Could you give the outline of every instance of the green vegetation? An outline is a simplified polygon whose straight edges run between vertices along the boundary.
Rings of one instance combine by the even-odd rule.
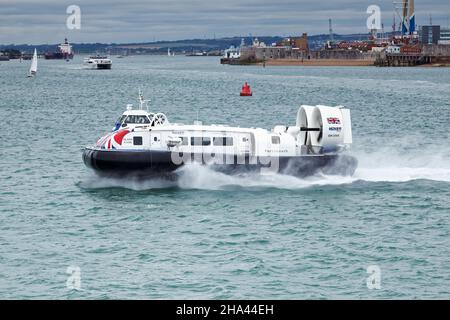
[[[21,55],[21,52],[19,50],[15,49],[4,49],[0,51],[1,54],[0,55],[8,57],[10,59],[20,59]]]

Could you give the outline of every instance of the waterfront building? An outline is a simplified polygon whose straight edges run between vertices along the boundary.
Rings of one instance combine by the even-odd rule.
[[[440,33],[440,38],[438,42],[438,43],[444,45],[450,45],[450,28],[442,28],[441,26]]]
[[[427,44],[429,45],[434,44],[438,44],[440,39],[440,34],[441,30],[440,26],[436,25],[431,25],[427,26],[422,26],[420,34],[420,42],[423,44]]]

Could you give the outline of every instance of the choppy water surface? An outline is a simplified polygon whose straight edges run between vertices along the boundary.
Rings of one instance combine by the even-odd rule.
[[[448,69],[431,68],[391,69],[365,68],[272,68],[219,66],[217,58],[157,57],[130,57],[115,60],[111,71],[82,70],[82,56],[71,62],[40,60],[38,78],[26,79],[29,62],[0,62],[0,109],[2,122],[0,206],[0,298],[135,298],[139,299],[182,298],[285,298],[289,299],[320,298],[333,299],[450,298],[450,154],[448,126],[450,122],[450,73]],[[191,123],[198,119],[205,122],[269,128],[279,124],[294,124],[299,104],[345,105],[352,109],[354,132],[353,152],[361,164],[354,177],[317,176],[305,179],[279,175],[245,175],[232,177],[195,165],[184,168],[178,182],[99,179],[82,164],[80,148],[93,142],[110,127],[128,103],[135,103],[139,86],[152,100],[153,110],[165,112],[173,122]],[[66,288],[67,270],[71,265],[81,269],[81,292]],[[381,268],[381,290],[368,290],[366,268],[372,265]],[[249,81],[255,93],[254,98],[242,99],[238,94],[243,81]]]

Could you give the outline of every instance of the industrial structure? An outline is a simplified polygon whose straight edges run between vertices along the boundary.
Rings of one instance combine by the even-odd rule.
[[[441,64],[450,65],[450,29],[431,24],[420,27],[416,26],[415,0],[401,0],[401,2],[394,2],[394,20],[391,33],[385,33],[383,23],[380,30],[372,29],[365,40],[354,41],[337,41],[333,31],[332,19],[328,19],[329,39],[321,49],[311,50],[308,41],[308,37],[306,33],[299,37],[289,37],[269,46],[255,39],[251,46],[241,46],[239,52],[239,58],[233,59],[223,59],[223,61],[232,64],[265,63],[274,60],[283,60],[290,64],[310,62],[310,64],[322,61],[324,66],[328,60],[328,66],[332,59],[336,65],[346,65],[353,60],[357,64],[384,66],[413,66],[425,64]],[[397,25],[395,21],[398,14],[401,23]],[[231,51],[227,51],[228,57]],[[283,63],[279,61],[275,64]]]
[[[402,21],[401,26],[401,32],[403,36],[408,35],[412,35],[416,32],[415,5],[414,0],[404,0],[400,3],[398,2],[394,2],[394,6],[397,14],[399,14]],[[401,14],[398,13],[401,12]]]
[[[263,62],[268,60],[285,59],[310,59],[310,52],[307,33],[303,33],[301,37],[289,37],[282,40],[269,46],[255,38],[251,46],[241,46],[240,51],[240,56],[238,60],[229,64],[241,64]]]

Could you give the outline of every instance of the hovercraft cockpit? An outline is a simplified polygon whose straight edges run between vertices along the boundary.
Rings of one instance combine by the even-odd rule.
[[[114,127],[112,131],[114,132],[123,129],[145,128],[160,125],[169,124],[169,122],[166,115],[162,113],[156,113],[156,114],[149,112],[149,108],[148,104],[151,100],[145,100],[140,92],[139,97],[139,101],[140,105],[138,110],[133,110],[133,104],[127,104],[127,109],[122,115],[116,122]]]

